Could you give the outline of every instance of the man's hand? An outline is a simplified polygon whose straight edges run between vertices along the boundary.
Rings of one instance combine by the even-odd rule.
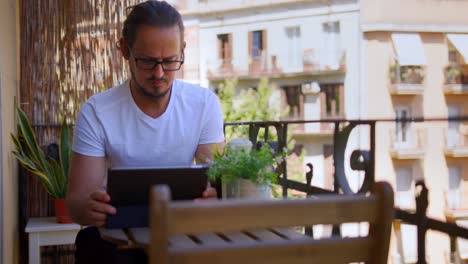
[[[203,193],[201,198],[198,198],[194,200],[197,201],[209,199],[217,199],[217,192],[215,188],[208,186],[206,190]]]
[[[87,221],[89,225],[93,225],[98,227],[102,226],[106,223],[107,215],[110,214],[112,215],[116,213],[116,208],[109,204],[110,200],[110,196],[105,192],[101,191],[97,191],[90,194],[88,201],[86,202],[85,215]]]

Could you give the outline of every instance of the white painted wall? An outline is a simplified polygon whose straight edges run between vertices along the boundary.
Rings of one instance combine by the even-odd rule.
[[[18,204],[18,185],[17,164],[11,153],[13,146],[9,135],[15,131],[14,107],[15,97],[17,94],[17,86],[19,78],[19,12],[18,1],[14,0],[4,0],[0,2],[0,31],[3,35],[0,39],[0,98],[1,102],[0,106],[1,138],[0,190],[0,263],[18,263],[19,259]]]

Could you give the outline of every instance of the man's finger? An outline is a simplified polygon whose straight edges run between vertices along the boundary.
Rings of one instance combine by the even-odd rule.
[[[109,202],[110,200],[110,196],[105,192],[94,192],[89,196],[94,200],[104,202]]]
[[[216,198],[217,196],[217,194],[216,189],[215,189],[211,187],[207,188],[203,193],[203,198]]]
[[[106,203],[100,202],[95,200],[91,200],[89,206],[89,208],[93,211],[106,214],[115,214],[116,212],[116,208]]]

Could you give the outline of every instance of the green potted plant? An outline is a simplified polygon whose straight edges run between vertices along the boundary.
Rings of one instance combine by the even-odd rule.
[[[461,67],[457,65],[447,65],[444,70],[446,83],[449,84],[459,84],[461,83],[462,75]]]
[[[246,139],[238,138],[230,142],[225,148],[223,152],[216,152],[212,161],[210,162],[207,174],[211,180],[220,179],[225,186],[224,190],[227,198],[267,198],[271,197],[271,185],[277,182],[277,176],[274,170],[275,166],[283,161],[283,154],[274,155],[272,150],[268,144],[264,144],[260,149],[252,149],[252,143]]]
[[[29,171],[34,175],[38,177],[46,191],[54,198],[54,202],[57,222],[62,223],[70,223],[71,220],[66,210],[64,199],[66,194],[68,179],[68,171],[71,152],[70,135],[69,127],[64,119],[61,126],[59,150],[59,156],[58,160],[46,155],[39,145],[35,135],[26,114],[18,106],[17,110],[18,120],[18,135],[11,134],[12,139],[15,146],[13,154],[24,168]]]

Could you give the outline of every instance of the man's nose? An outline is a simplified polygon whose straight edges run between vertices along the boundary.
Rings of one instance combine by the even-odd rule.
[[[161,64],[157,64],[154,70],[155,74],[157,78],[162,78],[163,74],[164,76],[164,71]]]

